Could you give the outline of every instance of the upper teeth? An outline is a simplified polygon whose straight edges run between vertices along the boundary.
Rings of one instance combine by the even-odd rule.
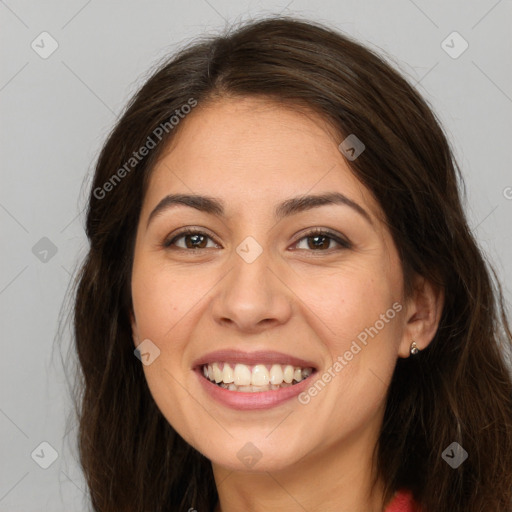
[[[251,366],[239,363],[232,365],[220,362],[214,362],[214,363],[203,366],[203,372],[205,377],[212,381],[219,383],[223,382],[227,384],[232,383],[238,386],[265,386],[269,384],[275,385],[279,385],[283,383],[291,384],[294,380],[298,382],[312,374],[312,368],[305,368],[276,364],[270,365],[258,364]]]

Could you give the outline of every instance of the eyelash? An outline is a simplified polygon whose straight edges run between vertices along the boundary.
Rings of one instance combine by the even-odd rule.
[[[341,238],[329,231],[320,229],[313,229],[302,236],[294,245],[305,239],[320,236],[330,239],[337,243],[341,247],[337,250],[352,248],[352,244],[348,241]],[[206,233],[197,229],[189,228],[178,233],[170,239],[164,241],[162,245],[164,248],[169,249],[178,240],[189,235],[203,235],[217,243],[213,238]],[[198,251],[206,248],[193,248],[189,249],[180,247],[177,249],[190,252],[193,251]],[[309,250],[309,252],[325,252],[330,253],[333,249],[329,249],[325,250]]]

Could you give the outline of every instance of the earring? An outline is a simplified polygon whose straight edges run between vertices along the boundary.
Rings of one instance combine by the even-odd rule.
[[[413,340],[410,346],[410,353],[411,355],[415,355],[419,353],[420,351],[420,350],[417,346],[416,342],[414,341]]]

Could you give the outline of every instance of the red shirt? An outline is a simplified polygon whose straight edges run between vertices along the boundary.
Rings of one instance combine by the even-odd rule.
[[[420,508],[418,506],[415,502],[412,496],[412,492],[403,489],[398,491],[397,491],[394,497],[385,510],[385,512],[420,512]]]

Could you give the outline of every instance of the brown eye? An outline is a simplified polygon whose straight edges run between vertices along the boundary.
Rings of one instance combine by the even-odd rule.
[[[210,236],[200,231],[194,230],[189,230],[181,232],[168,241],[164,242],[164,247],[168,248],[172,246],[176,246],[180,249],[188,250],[186,249],[204,249],[208,248],[208,240],[212,240]],[[217,248],[217,244],[214,243],[213,246]],[[177,243],[177,242],[183,239],[183,242]]]
[[[302,249],[311,250],[317,252],[325,252],[332,247],[332,244],[340,246],[343,248],[350,248],[351,246],[349,242],[327,231],[320,231],[316,230],[307,234],[296,243],[297,248]],[[306,242],[306,247],[298,247],[305,239]]]
[[[204,248],[206,247],[206,243],[207,237],[203,235],[199,234],[188,234],[190,235],[185,235],[181,237],[179,237],[185,239],[185,244],[187,248]]]

